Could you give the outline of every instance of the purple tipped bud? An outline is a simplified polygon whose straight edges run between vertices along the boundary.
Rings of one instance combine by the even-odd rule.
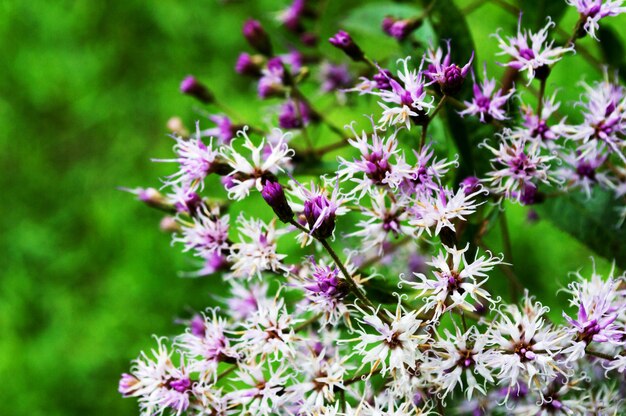
[[[388,35],[400,41],[404,40],[412,33],[421,26],[422,22],[421,20],[405,19],[399,19],[389,16],[388,16],[383,19],[382,26],[383,31]]]
[[[121,376],[118,387],[118,392],[122,394],[122,395],[126,397],[131,395],[137,390],[139,382],[137,378],[129,374],[125,373]]]
[[[295,102],[291,100],[282,105],[279,115],[279,126],[283,129],[300,129],[310,121],[310,111],[307,105],[302,102]]]
[[[240,54],[235,65],[235,69],[238,74],[254,77],[258,77],[261,73],[261,67],[263,59],[259,56],[253,56],[245,52]]]
[[[170,233],[179,232],[181,228],[177,221],[176,221],[174,217],[169,216],[165,216],[161,221],[159,225],[159,227],[161,231]]]
[[[271,43],[269,37],[267,33],[262,26],[259,21],[253,19],[249,19],[244,23],[243,28],[243,34],[246,39],[251,46],[260,53],[268,56],[272,56],[272,50]]]
[[[294,213],[287,200],[283,189],[280,183],[267,180],[261,192],[264,199],[270,206],[281,221],[288,224],[294,217]]]
[[[470,177],[467,177],[461,181],[460,185],[463,189],[465,195],[468,195],[478,191],[480,188],[480,181],[477,177],[473,176],[468,176]]]
[[[382,69],[382,70],[373,76],[373,79],[376,83],[376,87],[381,90],[391,90],[391,86],[390,81],[392,75],[390,71],[386,69]]]
[[[316,294],[322,295],[329,298],[337,299],[341,299],[345,297],[349,290],[345,282],[339,279],[339,268],[331,268],[327,266],[320,266],[316,265],[312,274],[313,279],[309,285],[305,286],[306,289]]]
[[[304,208],[303,213],[311,230],[312,230],[313,235],[321,239],[325,239],[332,236],[335,226],[335,220],[336,216],[334,210],[331,210],[331,204],[327,197],[323,195],[317,195],[304,202]]]
[[[205,337],[206,330],[205,321],[203,317],[199,314],[195,314],[192,318],[189,323],[190,330],[192,334],[198,337],[203,338]]]
[[[364,55],[360,47],[356,44],[348,33],[342,30],[341,30],[328,40],[330,43],[337,48],[343,50],[351,59],[355,61],[360,61],[364,59]]]
[[[193,76],[189,75],[181,81],[180,88],[181,92],[185,94],[193,97],[205,104],[213,103],[214,99],[214,96],[205,85],[201,83]]]
[[[189,389],[191,385],[191,381],[189,378],[185,377],[177,380],[173,380],[169,382],[169,387],[181,393],[182,393]]]
[[[316,46],[319,40],[318,36],[314,33],[306,32],[308,33],[303,33],[300,37],[301,42],[306,46],[312,47]]]

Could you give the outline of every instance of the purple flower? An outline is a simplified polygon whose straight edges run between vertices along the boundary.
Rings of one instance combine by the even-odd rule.
[[[258,20],[250,19],[243,24],[243,35],[251,46],[260,53],[268,56],[272,56],[272,46],[268,35]]]
[[[478,116],[479,120],[484,123],[494,120],[505,120],[508,118],[504,107],[508,101],[515,92],[514,88],[505,93],[502,89],[495,90],[496,83],[495,79],[488,79],[486,71],[486,63],[483,71],[484,75],[482,84],[478,84],[474,78],[472,102],[464,101],[467,108],[459,113],[461,116],[470,115]]]
[[[464,193],[467,195],[477,192],[480,188],[480,181],[477,177],[473,176],[468,176],[470,177],[467,177],[461,181],[460,185],[463,189]]]
[[[238,130],[240,130],[239,126],[234,125],[229,117],[224,115],[210,115],[209,118],[216,126],[212,128],[204,130],[202,133],[203,136],[210,136],[218,138],[220,144],[225,145],[229,145],[232,140],[235,136]]]
[[[283,189],[280,183],[267,180],[261,192],[263,198],[270,206],[281,221],[288,224],[294,217],[294,213],[287,200]]]
[[[181,81],[180,88],[181,92],[185,94],[193,97],[205,104],[213,103],[214,99],[214,96],[205,85],[201,83],[193,76],[189,75]]]
[[[195,314],[189,322],[189,325],[191,333],[196,336],[202,338],[205,336],[206,329],[205,322],[203,316],[199,314]]]
[[[279,126],[283,129],[299,129],[305,126],[310,120],[310,108],[304,103],[300,101],[287,100],[281,107],[278,120],[279,122]]]
[[[347,32],[341,30],[328,40],[330,43],[337,48],[345,52],[352,60],[357,61],[361,61],[364,57],[363,51],[360,48],[353,40]]]
[[[299,33],[303,31],[303,26],[301,21],[306,10],[306,0],[294,0],[289,6],[278,15],[278,20],[289,30],[295,33]]]
[[[622,13],[626,13],[626,7],[622,6],[624,0],[566,0],[566,3],[577,8],[577,10],[584,21],[583,29],[595,39],[598,40],[596,32],[599,28],[599,22],[603,17],[616,16]]]
[[[267,98],[273,96],[280,96],[283,92],[286,75],[282,60],[277,57],[270,59],[267,63],[266,68],[262,70],[262,76],[259,80],[258,87],[258,93],[261,98]]]
[[[468,63],[461,68],[456,64],[451,62],[451,56],[450,41],[447,41],[447,54],[443,57],[443,51],[440,47],[435,50],[431,46],[428,50],[425,60],[429,63],[428,68],[424,73],[432,82],[436,82],[439,86],[444,94],[449,95],[454,95],[459,91],[470,69],[474,56],[473,51]]]
[[[349,290],[347,284],[340,279],[339,276],[340,270],[336,267],[331,267],[313,263],[313,268],[312,277],[305,286],[306,289],[314,294],[337,300],[344,298],[347,294]]]

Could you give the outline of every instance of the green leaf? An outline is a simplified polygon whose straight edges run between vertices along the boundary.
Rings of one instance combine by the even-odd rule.
[[[558,23],[561,18],[564,14],[567,8],[566,2],[562,0],[517,0],[518,7],[523,13],[522,26],[535,31],[545,26],[548,17],[551,17],[554,22]]]
[[[601,25],[598,32],[599,44],[604,60],[610,67],[619,71],[619,75],[622,81],[626,82],[626,62],[624,59],[625,49],[619,37],[611,27]]]
[[[590,199],[582,194],[572,194],[549,199],[542,204],[536,206],[536,210],[558,228],[571,235],[595,252],[611,261],[614,260],[619,267],[626,268],[626,228],[616,228],[619,221],[618,207],[612,194],[604,190],[596,189]]]

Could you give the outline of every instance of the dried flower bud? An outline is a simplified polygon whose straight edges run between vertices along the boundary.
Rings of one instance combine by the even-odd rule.
[[[272,181],[266,181],[261,193],[264,199],[270,206],[281,221],[288,224],[294,217],[294,213],[287,200],[283,189],[280,183]]]
[[[249,19],[244,23],[243,28],[243,34],[246,39],[251,46],[256,50],[261,53],[268,56],[272,56],[272,48],[271,43],[269,37],[267,33],[262,26],[259,21],[253,19]]]
[[[330,43],[337,48],[343,50],[352,60],[357,61],[361,61],[364,57],[364,53],[347,32],[341,30],[328,40]]]
[[[195,98],[204,104],[208,104],[214,102],[214,96],[206,86],[200,82],[193,76],[190,75],[183,79],[180,85],[180,89],[183,94],[189,95]]]

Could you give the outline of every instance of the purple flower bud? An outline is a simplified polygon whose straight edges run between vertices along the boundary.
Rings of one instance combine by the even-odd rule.
[[[287,200],[283,189],[280,183],[267,180],[261,192],[263,198],[270,206],[281,221],[288,224],[294,217],[294,213]]]
[[[317,44],[319,40],[318,36],[314,33],[306,32],[308,33],[303,33],[300,38],[301,42],[306,46],[313,47]]]
[[[250,19],[243,24],[243,35],[251,46],[260,53],[268,56],[272,56],[272,49],[269,37],[267,33],[258,20]]]
[[[480,181],[477,177],[473,176],[468,176],[470,177],[467,177],[461,181],[460,185],[463,189],[465,195],[468,195],[478,191],[480,188]]]
[[[321,239],[325,239],[332,236],[335,226],[335,220],[336,216],[334,210],[331,209],[331,203],[327,197],[321,194],[319,195],[314,195],[304,203],[304,208],[303,213],[311,230],[313,230],[313,235]]]
[[[261,74],[261,60],[259,56],[255,57],[245,52],[240,54],[237,60],[235,67],[236,72],[242,75],[248,75],[246,76],[256,77]]]
[[[389,16],[388,16],[383,19],[382,26],[383,31],[388,35],[400,41],[404,40],[420,26],[421,26],[422,20],[404,19],[399,19]]]
[[[191,385],[191,380],[187,377],[186,377],[179,379],[175,379],[169,382],[169,387],[181,393],[182,393],[189,389]]]
[[[390,71],[386,69],[382,69],[382,70],[373,76],[373,79],[376,83],[376,87],[381,90],[391,90],[391,86],[390,81],[392,75]]]
[[[309,291],[319,295],[338,300],[344,298],[347,294],[349,289],[346,283],[339,278],[339,269],[335,267],[331,268],[327,266],[315,265],[312,275],[312,279],[309,284],[304,287]]]
[[[532,184],[525,184],[521,192],[520,203],[524,205],[532,205],[538,202],[537,187]]]
[[[165,216],[160,222],[159,227],[161,231],[165,232],[172,233],[180,231],[180,226],[176,221],[174,217],[169,216]]]
[[[360,61],[364,59],[364,55],[360,47],[356,44],[348,33],[342,30],[341,30],[328,40],[330,43],[337,48],[343,50],[351,59],[355,61]]]
[[[296,102],[289,100],[282,105],[279,115],[279,126],[283,129],[300,129],[310,121],[310,109],[302,102]]]
[[[125,397],[132,395],[136,390],[140,381],[132,375],[125,373],[123,373],[120,379],[118,387],[118,392]]]
[[[193,97],[205,104],[213,103],[214,99],[214,96],[205,85],[201,83],[193,76],[189,75],[181,81],[180,88],[181,92],[185,94]]]
[[[190,192],[185,195],[185,200],[176,202],[175,207],[178,212],[184,213],[188,213],[193,217],[202,204],[202,198],[195,192]]]
[[[192,334],[200,338],[204,338],[206,331],[205,321],[203,317],[199,314],[195,314],[189,322],[189,326]]]

